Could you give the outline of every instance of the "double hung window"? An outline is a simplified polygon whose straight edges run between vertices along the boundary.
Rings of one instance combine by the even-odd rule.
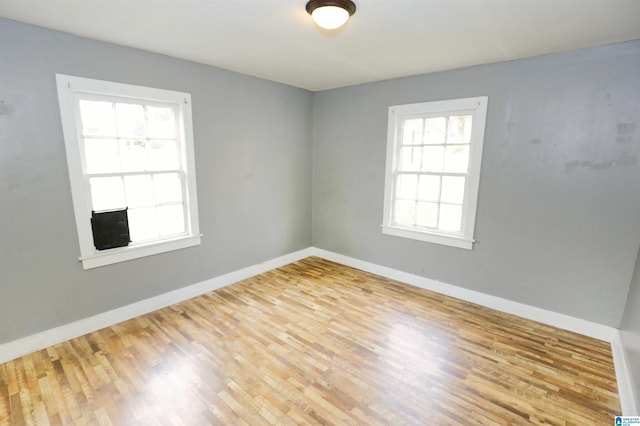
[[[190,94],[61,75],[57,75],[59,99],[81,256],[85,269],[199,244],[200,237],[198,225]],[[98,236],[110,233],[108,215],[97,221],[96,214],[108,214],[117,211],[118,224],[129,235],[121,243],[104,248],[97,242]]]
[[[486,97],[453,100],[394,106],[389,108],[388,138],[383,233],[470,249],[472,248],[487,103]]]

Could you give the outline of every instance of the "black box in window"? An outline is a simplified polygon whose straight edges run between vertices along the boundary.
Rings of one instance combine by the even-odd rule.
[[[131,242],[128,223],[127,208],[120,210],[97,212],[92,211],[91,223],[93,235],[94,244],[97,250],[102,250],[127,246]]]

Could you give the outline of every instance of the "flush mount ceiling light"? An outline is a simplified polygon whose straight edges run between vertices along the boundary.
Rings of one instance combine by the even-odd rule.
[[[306,9],[316,23],[321,27],[327,29],[334,29],[338,28],[346,23],[350,16],[354,14],[356,9],[356,6],[354,2],[350,0],[309,0],[306,5]]]

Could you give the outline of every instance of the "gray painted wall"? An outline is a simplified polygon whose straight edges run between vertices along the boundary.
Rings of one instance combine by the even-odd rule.
[[[627,362],[631,375],[630,379],[635,393],[636,406],[640,408],[640,252],[635,265],[635,270],[631,284],[621,326],[621,334]]]
[[[440,281],[614,327],[619,327],[640,241],[640,41],[627,43],[344,88],[314,93],[313,246]],[[486,95],[489,102],[475,235],[478,244],[470,251],[381,234],[388,107],[392,105]]]
[[[307,91],[206,66],[90,40],[0,19],[0,343],[5,342],[147,298],[276,257],[311,245],[311,209],[312,93]],[[60,73],[187,92],[192,94],[200,225],[204,238],[200,246],[85,271],[77,260],[79,250],[74,220],[55,83],[55,73]]]
[[[640,169],[638,162],[640,127],[640,42],[635,42],[314,93],[198,64],[90,40],[0,19],[0,267],[0,343],[5,342],[185,286],[311,245],[479,291],[612,326],[619,326],[640,240]],[[55,86],[55,72],[182,91],[192,93],[201,229],[205,237],[201,246],[85,271],[77,260],[78,249]],[[381,235],[387,111],[389,105],[487,94],[490,99],[474,251],[469,251]],[[627,319],[637,311],[638,281],[636,274],[625,321],[629,336],[637,336],[636,319]]]

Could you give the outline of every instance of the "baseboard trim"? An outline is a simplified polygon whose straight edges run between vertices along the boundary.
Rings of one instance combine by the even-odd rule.
[[[251,277],[313,255],[313,248],[307,248],[238,270],[192,285],[169,292],[86,318],[12,341],[0,345],[0,363],[6,362],[19,357],[65,341],[168,306],[200,295]]]
[[[616,375],[620,403],[623,416],[637,416],[640,412],[637,405],[631,380],[631,374],[628,365],[620,331],[616,330],[613,341],[611,342],[612,352]]]
[[[515,315],[608,342],[613,341],[617,329],[611,327],[536,307],[467,289],[387,267],[364,261],[326,250],[313,247],[312,253],[316,256],[342,264],[422,288]]]

